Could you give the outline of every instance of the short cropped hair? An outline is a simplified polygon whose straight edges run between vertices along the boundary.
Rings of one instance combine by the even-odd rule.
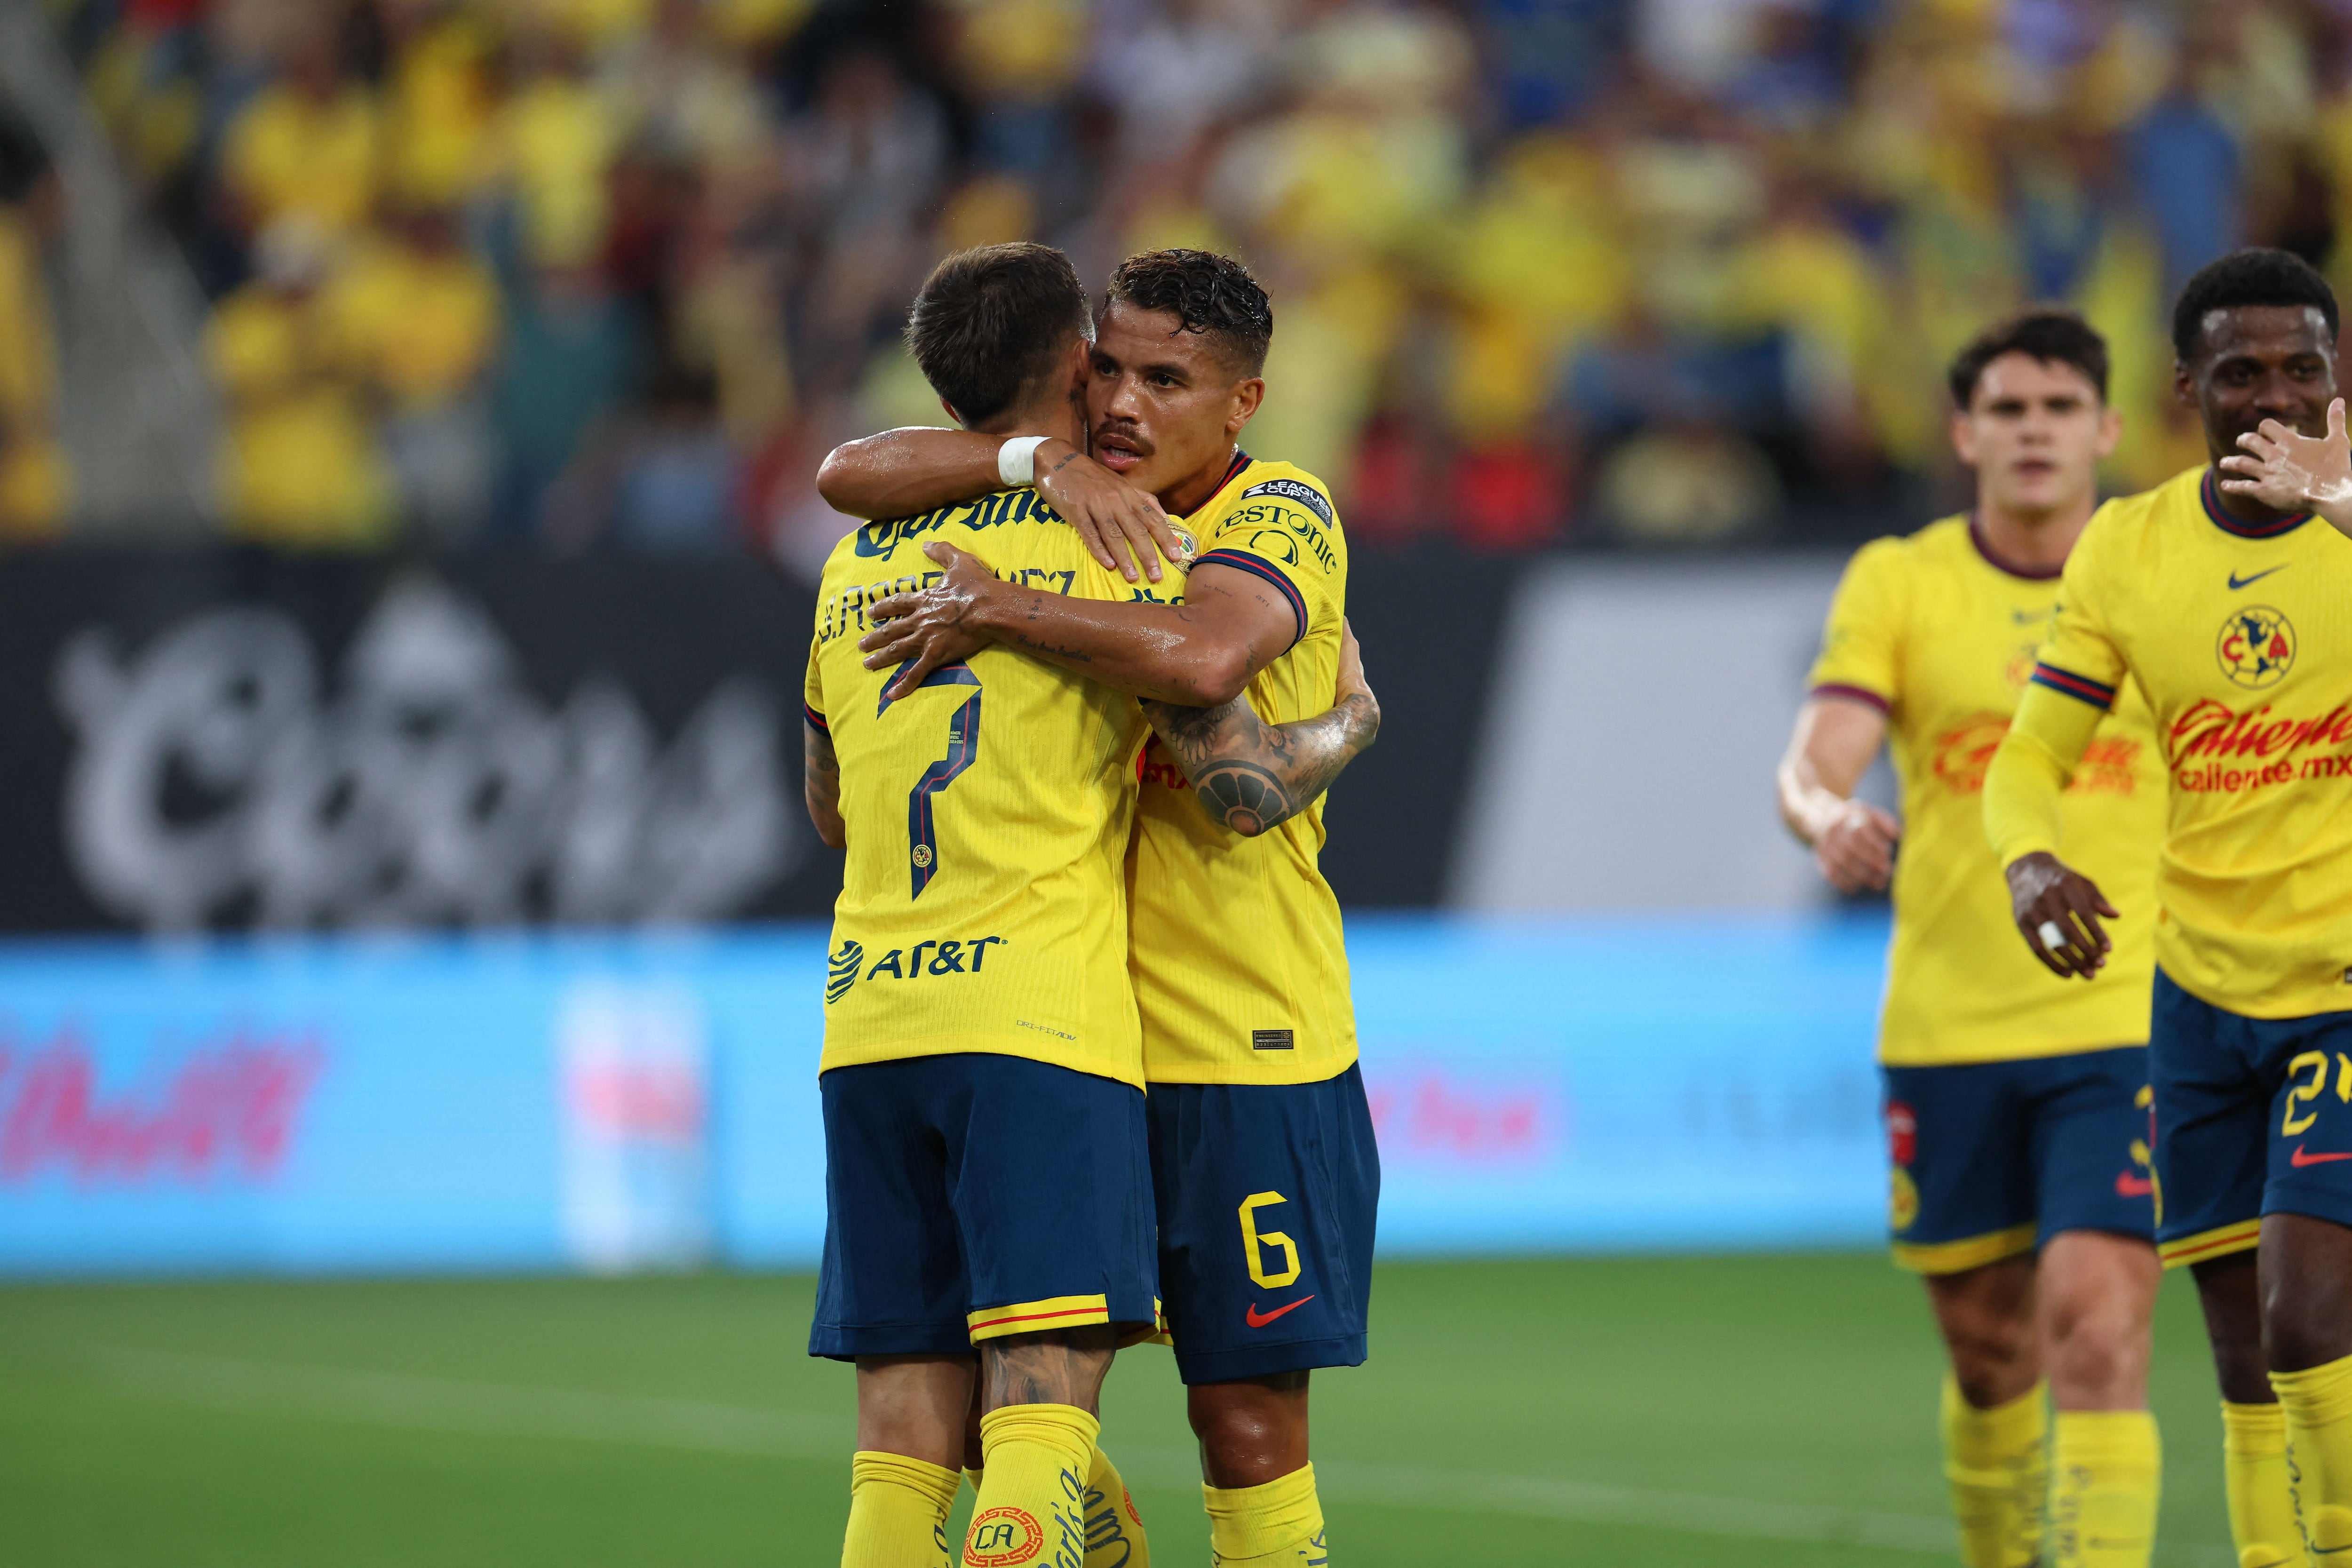
[[[1145,311],[1177,315],[1183,331],[1202,334],[1246,377],[1262,374],[1274,326],[1272,306],[1265,292],[1244,264],[1233,258],[1197,249],[1173,248],[1139,253],[1121,262],[1111,278],[1105,303],[1126,303]]]
[[[2311,264],[2291,252],[2268,247],[2239,249],[2204,267],[2188,281],[2175,306],[2172,327],[2173,342],[2180,363],[2189,363],[2202,345],[2203,321],[2212,310],[2242,307],[2312,307],[2321,310],[2331,340],[2341,333],[2338,302],[2329,283]]]
[[[2022,353],[2046,364],[2063,364],[2077,370],[2092,384],[2103,404],[2107,396],[2110,363],[2106,342],[2079,313],[2068,309],[2044,306],[2029,310],[1990,325],[1970,341],[1952,362],[1948,373],[1951,395],[1958,409],[1968,410],[1985,370],[1996,360],[2009,353]]]
[[[1053,374],[1074,339],[1091,339],[1092,321],[1087,297],[1068,258],[1054,247],[1027,241],[975,247],[949,256],[933,269],[914,300],[906,331],[907,344],[930,385],[967,425],[983,424],[1012,406],[1041,379]]]

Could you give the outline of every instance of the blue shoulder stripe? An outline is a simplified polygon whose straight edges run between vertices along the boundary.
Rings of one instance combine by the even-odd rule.
[[[2032,682],[2063,693],[2104,710],[2112,708],[2117,689],[2075,673],[2043,663],[2037,663],[2030,679]]]
[[[1302,595],[1289,578],[1271,563],[1259,556],[1235,549],[1220,548],[1198,558],[1193,565],[1221,565],[1249,573],[1269,583],[1279,590],[1294,610],[1297,625],[1294,644],[1307,634],[1310,616]]]

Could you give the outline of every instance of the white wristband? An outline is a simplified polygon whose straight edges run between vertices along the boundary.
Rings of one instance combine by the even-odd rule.
[[[998,453],[998,475],[1005,488],[1018,488],[1034,483],[1035,451],[1051,437],[1018,437],[1003,440]]]

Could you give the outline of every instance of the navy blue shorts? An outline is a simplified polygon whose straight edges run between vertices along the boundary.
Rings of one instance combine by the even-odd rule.
[[[2230,1013],[2191,995],[2159,970],[2154,984],[2151,1046],[2158,1118],[2156,1152],[2160,1196],[2159,1243],[2168,1268],[2193,1264],[2256,1247],[2262,1216],[2275,1211],[2305,1215],[2352,1226],[2352,1011],[2268,1021]]]
[[[1883,1068],[1892,1174],[1891,1230],[1895,1259],[1903,1268],[1931,1275],[1957,1273],[2037,1248],[2061,1231],[2091,1230],[2149,1240],[2155,1220],[2147,1047],[2134,1046],[2018,1060],[1933,1067],[1889,1067]]]
[[[1147,1100],[1164,1309],[1181,1376],[1186,1384],[1225,1382],[1364,1362],[1380,1173],[1378,1152],[1360,1070],[1354,1067],[1328,1080],[1294,1085],[1153,1084]]]
[[[1107,1323],[1154,1323],[1156,1279],[1143,1093],[1118,1081],[1014,1056],[968,1052],[837,1068],[820,1077],[827,1155],[827,1224],[809,1353],[839,1359],[897,1353],[953,1353],[998,1335]]]

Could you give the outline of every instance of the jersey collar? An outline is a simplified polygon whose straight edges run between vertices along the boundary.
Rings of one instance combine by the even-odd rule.
[[[2310,512],[2294,513],[2261,525],[2244,522],[2229,514],[2222,505],[2215,469],[2209,466],[2200,482],[2200,492],[2205,511],[2210,521],[2228,533],[2242,538],[2262,539],[2276,538],[2290,532],[2310,520]]]
[[[1968,521],[1969,536],[1980,557],[1995,569],[2008,575],[2028,581],[2052,581],[2062,577],[2064,567],[2032,567],[2012,561],[1996,552],[1983,531],[1979,515],[1971,511]]]
[[[1237,447],[1228,467],[1220,479],[1208,498],[1194,510],[1195,513],[1207,508],[1254,460],[1245,451]]]

